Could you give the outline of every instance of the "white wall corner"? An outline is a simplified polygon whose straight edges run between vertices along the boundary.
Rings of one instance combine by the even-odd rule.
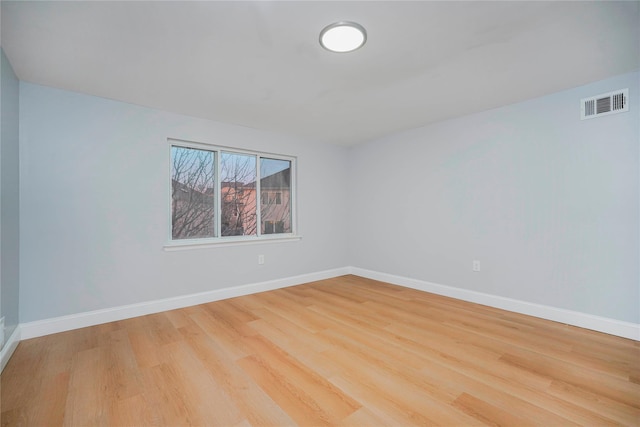
[[[349,267],[350,274],[436,294],[518,313],[605,333],[634,340],[640,341],[640,324],[622,321],[559,308],[468,290],[419,280],[355,267]]]
[[[349,267],[339,268],[285,278],[192,294],[128,305],[110,308],[24,323],[20,324],[22,339],[27,339],[120,320],[221,300],[261,292],[322,280],[349,274]]]
[[[0,352],[0,373],[3,371],[9,360],[15,351],[21,339],[21,326],[17,325],[16,327],[5,343]]]

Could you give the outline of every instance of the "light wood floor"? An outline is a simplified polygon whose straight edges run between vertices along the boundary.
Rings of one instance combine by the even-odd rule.
[[[135,426],[152,425],[271,426],[299,425],[398,426],[425,425],[465,426],[484,425],[539,426],[600,425],[640,425],[640,343],[590,331],[351,276],[338,278],[22,341],[1,376],[1,425]]]

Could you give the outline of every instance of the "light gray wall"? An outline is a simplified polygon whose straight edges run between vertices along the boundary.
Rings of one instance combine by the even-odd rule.
[[[21,82],[20,87],[21,223],[20,320],[24,322],[314,272],[348,265],[638,323],[640,319],[639,264],[639,174],[638,73],[633,73],[534,100],[393,135],[349,150],[216,122],[207,121]],[[299,156],[299,225],[303,240],[299,242],[165,252],[169,174],[167,137],[184,139]],[[629,86],[631,112],[580,122],[578,99]],[[473,258],[483,262],[480,274],[470,271]],[[257,266],[257,254],[266,254],[266,265]]]
[[[350,262],[357,267],[635,323],[640,323],[639,229],[639,73],[631,73],[552,95],[390,136],[352,149],[349,154],[350,210]],[[630,112],[583,121],[579,117],[579,99],[623,88],[630,88]],[[473,259],[481,260],[481,272],[472,272]]]
[[[5,316],[5,339],[11,334],[19,322],[19,183],[19,82],[4,52],[0,48],[1,66],[0,95],[1,99],[0,108],[1,131],[0,136],[0,271],[0,298],[1,316]]]
[[[21,82],[20,91],[21,197],[21,267],[20,314],[22,323],[71,314],[316,272],[348,265],[346,207],[347,150],[343,147],[315,144],[280,135],[152,110],[147,108]],[[298,156],[298,210],[301,241],[243,246],[230,246],[170,252],[162,250],[168,235],[169,171],[168,137],[282,154]],[[265,254],[266,263],[262,267],[257,264],[257,254]]]

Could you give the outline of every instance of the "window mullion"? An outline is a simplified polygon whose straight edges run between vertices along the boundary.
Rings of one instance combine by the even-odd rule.
[[[256,170],[256,220],[257,236],[262,236],[262,229],[261,210],[262,205],[261,194],[261,170],[260,166],[261,158],[260,156],[256,156],[256,163],[257,161]]]
[[[216,237],[221,237],[221,229],[222,207],[222,199],[221,201],[222,193],[221,194],[222,185],[221,187],[220,158],[221,158],[220,151],[215,151],[215,169],[214,173],[215,177],[215,190],[214,205],[215,203],[214,211],[216,212],[215,225],[216,228],[215,233]]]

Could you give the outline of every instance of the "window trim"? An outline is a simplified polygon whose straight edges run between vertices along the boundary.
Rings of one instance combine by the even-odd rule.
[[[268,152],[258,151],[173,138],[167,138],[169,159],[168,164],[168,191],[167,240],[163,247],[167,251],[226,246],[284,242],[301,240],[302,236],[298,234],[297,207],[297,157]],[[172,156],[171,152],[173,146],[210,151],[216,152],[215,182],[216,190],[215,204],[216,228],[218,236],[214,237],[189,239],[173,239],[172,231],[173,227],[172,220]],[[220,172],[219,168],[220,156],[223,151],[228,152],[256,156],[256,197],[260,197],[260,201],[256,201],[256,235],[242,236],[221,236],[221,216],[222,212],[221,199],[221,183],[219,178]],[[290,199],[291,233],[267,234],[261,234],[261,220],[262,198],[260,184],[260,158],[289,161],[291,165],[290,181],[291,193]]]
[[[227,236],[223,238],[191,239],[184,239],[167,242],[163,247],[165,251],[175,251],[195,249],[245,245],[249,245],[275,243],[290,242],[302,240],[302,235],[278,234],[271,234],[258,237],[252,236]]]

